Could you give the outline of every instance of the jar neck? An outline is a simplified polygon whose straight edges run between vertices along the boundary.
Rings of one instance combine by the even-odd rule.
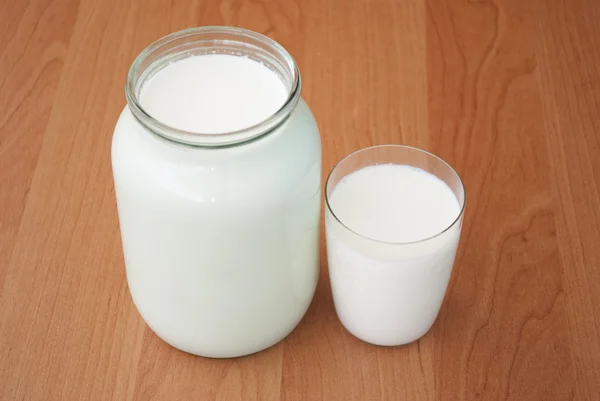
[[[127,76],[126,95],[129,108],[136,119],[148,130],[170,140],[184,144],[203,147],[219,147],[236,145],[247,142],[267,134],[284,122],[294,109],[300,98],[301,82],[299,71],[294,59],[280,44],[265,36],[245,29],[230,27],[198,27],[177,32],[164,37],[153,43],[141,52],[132,65]],[[145,111],[138,99],[146,82],[159,71],[171,63],[192,56],[206,54],[223,54],[247,57],[264,65],[278,75],[288,90],[288,97],[280,109],[262,122],[247,128],[230,132],[215,134],[185,131],[164,124]]]

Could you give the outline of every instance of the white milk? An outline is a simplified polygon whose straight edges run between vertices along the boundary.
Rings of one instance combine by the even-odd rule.
[[[248,58],[219,54],[187,58],[173,63],[156,74],[142,87],[141,102],[143,109],[158,120],[174,128],[198,133],[218,133],[231,132],[250,127],[263,121],[282,107],[288,95],[288,91],[279,77],[269,69]]]
[[[126,106],[114,132],[112,155],[115,184],[128,281],[133,300],[145,321],[163,340],[184,351],[211,357],[234,357],[259,351],[281,340],[297,325],[311,302],[318,276],[321,150],[318,129],[306,104],[301,99],[287,120],[273,131],[251,142],[220,148],[207,148],[183,145],[160,137],[142,126]],[[141,91],[140,102],[145,111],[158,120],[176,128],[204,133],[222,133],[241,129],[261,122],[277,111],[286,101],[289,92],[277,75],[261,64],[246,58],[227,55],[191,56],[168,65],[145,83]]]
[[[450,276],[460,232],[460,223],[453,226],[442,235],[438,235],[451,226],[460,213],[460,205],[452,190],[442,181],[433,175],[410,166],[383,164],[363,168],[344,177],[333,190],[329,200],[331,208],[337,217],[347,228],[342,227],[331,214],[327,214],[327,232],[329,267],[336,310],[344,326],[354,335],[368,342],[383,345],[398,345],[416,340],[428,331],[438,314]]]

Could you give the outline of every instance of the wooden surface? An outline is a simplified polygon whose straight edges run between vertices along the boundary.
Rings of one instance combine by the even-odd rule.
[[[516,400],[600,400],[600,2],[593,0],[279,0],[177,0],[0,0],[0,400]],[[334,312],[323,246],[320,282],[312,307],[300,325],[283,343],[256,355],[234,360],[211,360],[187,355],[164,344],[145,326],[133,305],[126,285],[110,165],[110,140],[115,121],[125,103],[123,82],[133,58],[150,42],[170,32],[191,26],[224,24],[249,28],[272,36],[294,55],[302,71],[305,97],[321,126],[325,174],[339,158],[363,146],[399,142],[425,148],[452,162],[464,179],[469,196],[462,240],[447,297],[434,328],[421,341],[399,348],[377,348],[356,340],[342,328]]]

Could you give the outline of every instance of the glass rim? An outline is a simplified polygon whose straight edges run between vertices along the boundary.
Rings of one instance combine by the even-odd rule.
[[[291,54],[277,42],[265,35],[247,29],[227,26],[200,26],[177,31],[156,40],[141,51],[132,64],[127,75],[125,88],[127,103],[134,116],[144,127],[161,136],[179,143],[203,147],[221,147],[235,145],[253,140],[270,132],[287,119],[299,101],[301,89],[301,80],[298,66]],[[282,58],[289,64],[291,71],[291,83],[286,100],[278,110],[268,117],[254,125],[237,130],[220,133],[204,133],[179,129],[164,123],[154,117],[143,108],[139,100],[136,74],[143,63],[155,52],[175,41],[192,37],[212,34],[231,35],[232,38],[221,41],[244,43],[244,39],[254,40],[266,46]]]
[[[325,203],[328,211],[343,228],[356,235],[366,240],[385,245],[394,245],[399,246],[420,244],[432,240],[441,236],[453,227],[460,221],[464,214],[467,198],[466,188],[462,179],[458,173],[450,164],[440,157],[430,152],[423,149],[407,145],[389,144],[382,144],[363,148],[355,151],[345,156],[334,165],[330,171],[325,182]],[[398,148],[416,151],[436,159],[446,165],[450,170],[459,180],[463,195],[463,200],[460,211],[455,219],[445,228],[441,231],[428,237],[414,241],[396,242],[398,241],[385,241],[372,238],[362,234],[347,226],[334,212],[329,200],[328,184],[333,173],[343,162],[360,153],[381,148]]]

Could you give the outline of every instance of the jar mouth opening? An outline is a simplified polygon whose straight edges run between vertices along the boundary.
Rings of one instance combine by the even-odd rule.
[[[289,116],[299,101],[301,89],[301,80],[298,67],[291,55],[279,44],[267,36],[241,28],[218,26],[209,26],[186,29],[166,36],[149,45],[137,56],[128,73],[126,87],[126,96],[129,107],[133,115],[145,128],[167,139],[184,144],[206,147],[219,147],[235,145],[253,140],[270,132],[284,122]],[[288,90],[288,95],[284,103],[276,112],[259,123],[239,130],[221,133],[205,133],[182,130],[166,124],[156,119],[142,107],[139,98],[145,83],[163,68],[172,63],[188,57],[209,54],[225,54],[249,58],[264,65],[278,75]]]

